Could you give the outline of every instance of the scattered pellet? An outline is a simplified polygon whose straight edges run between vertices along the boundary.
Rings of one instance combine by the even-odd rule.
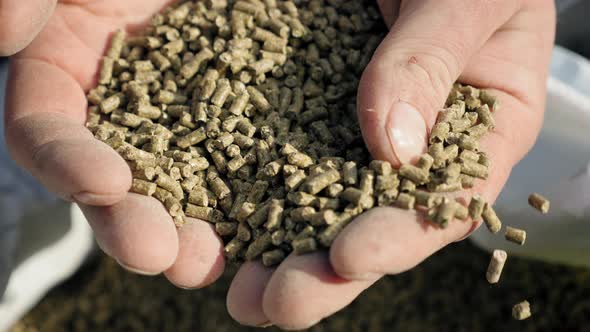
[[[527,300],[521,302],[514,305],[512,309],[512,315],[514,319],[519,320],[524,320],[530,317],[531,317],[531,313],[530,304]]]
[[[495,284],[499,281],[501,274],[507,258],[507,253],[503,250],[494,250],[492,254],[490,262],[487,269],[486,276],[487,281],[491,284]]]
[[[507,228],[506,226],[505,236],[506,240],[520,245],[524,245],[526,238],[526,232],[523,230],[515,228],[508,226]]]
[[[537,193],[531,193],[528,199],[528,202],[530,205],[544,214],[548,213],[550,206],[550,202],[544,197]]]
[[[486,203],[481,214],[484,222],[486,225],[489,231],[494,234],[498,232],[501,228],[502,224],[500,220],[497,216],[495,212],[489,203]]]

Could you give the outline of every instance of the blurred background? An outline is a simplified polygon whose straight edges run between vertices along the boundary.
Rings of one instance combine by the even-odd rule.
[[[590,173],[589,169],[590,151],[586,133],[590,130],[590,64],[583,57],[590,58],[590,19],[590,1],[558,0],[557,44],[552,63],[552,76],[548,83],[548,110],[545,127],[535,148],[516,168],[498,203],[502,217],[522,223],[537,222],[538,234],[530,235],[531,242],[523,248],[508,247],[511,254],[500,284],[490,286],[484,277],[489,257],[486,249],[502,246],[484,232],[475,233],[473,240],[450,245],[413,270],[398,276],[383,278],[345,309],[314,327],[311,331],[588,331],[590,324],[590,204]],[[123,270],[112,260],[95,250],[90,232],[77,208],[57,201],[8,158],[0,125],[0,272],[15,268],[11,277],[0,273],[0,295],[8,283],[6,292],[0,302],[0,332],[7,331],[249,331],[257,329],[241,327],[232,321],[225,310],[225,297],[233,272],[230,268],[219,282],[203,290],[191,291],[176,289],[161,277],[152,278],[133,275]],[[526,211],[510,209],[510,202],[532,190],[563,197],[556,200],[555,210],[543,221]],[[512,304],[527,298],[532,303],[533,318],[521,322],[513,321],[510,315]],[[0,57],[0,114],[2,114],[8,60]],[[39,232],[39,226],[52,222],[51,231]]]

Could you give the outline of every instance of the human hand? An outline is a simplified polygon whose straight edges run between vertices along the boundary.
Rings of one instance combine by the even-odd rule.
[[[56,4],[57,0],[28,0],[25,6],[20,1],[10,0],[0,0],[0,56],[9,56],[14,54],[26,47],[37,35],[43,28],[52,14]]]
[[[360,123],[366,143],[374,158],[388,160],[396,164],[409,161],[423,151],[429,131],[435,123],[438,110],[442,107],[455,80],[471,85],[488,88],[500,100],[500,109],[495,113],[496,129],[484,138],[481,147],[493,158],[490,178],[463,195],[479,193],[488,201],[493,202],[501,190],[512,168],[533,144],[541,126],[545,102],[545,86],[555,27],[554,5],[552,0],[495,1],[381,0],[379,4],[386,22],[392,28],[363,74],[358,93],[358,110]],[[328,253],[318,253],[302,256],[289,256],[272,274],[255,263],[247,263],[237,275],[228,297],[230,313],[239,321],[250,324],[267,321],[284,328],[301,329],[310,326],[346,306],[361,292],[385,274],[396,274],[410,269],[446,245],[463,238],[479,225],[472,223],[451,223],[447,229],[429,228],[417,213],[391,208],[376,208],[360,216],[342,231]],[[265,272],[268,282],[255,274]],[[256,302],[249,299],[254,295],[260,297]]]
[[[97,241],[102,249],[129,269],[145,274],[157,274],[164,271],[171,282],[181,287],[198,288],[213,282],[223,272],[222,244],[209,223],[196,220],[177,230],[170,216],[157,200],[128,192],[131,184],[131,172],[122,158],[108,146],[97,140],[85,127],[87,104],[85,93],[96,84],[98,68],[112,32],[119,28],[126,28],[130,31],[141,29],[155,13],[173,1],[155,0],[102,1],[71,0],[58,2],[44,29],[30,45],[12,58],[7,92],[6,127],[7,143],[14,159],[27,169],[49,189],[63,198],[79,203],[94,231]],[[31,13],[43,3],[50,9],[55,0],[21,4],[17,13]],[[9,16],[0,5],[0,18],[9,17],[15,19],[9,25],[19,26],[24,17]]]
[[[120,27],[136,29],[165,4],[164,0],[94,1],[77,0],[60,3],[46,28],[30,46],[13,60],[7,114],[7,138],[14,157],[48,187],[63,197],[80,202],[102,248],[124,265],[147,274],[164,272],[175,285],[191,288],[201,287],[216,279],[224,268],[220,242],[209,225],[196,220],[177,231],[165,210],[156,200],[128,193],[131,177],[127,166],[115,152],[97,140],[83,127],[86,109],[84,92],[93,86],[100,59],[108,42],[109,33]],[[490,179],[477,189],[490,201],[497,195],[512,166],[532,143],[541,123],[546,71],[553,36],[554,18],[550,1],[455,1],[443,9],[440,1],[403,1],[399,12],[399,1],[382,2],[383,15],[391,23],[400,12],[399,19],[365,73],[359,92],[359,110],[366,141],[375,157],[403,161],[420,152],[419,146],[412,154],[409,143],[392,151],[385,130],[387,110],[395,99],[410,102],[423,113],[424,124],[412,127],[411,133],[422,132],[424,142],[428,128],[434,123],[436,110],[442,106],[452,83],[461,75],[461,81],[475,85],[495,88],[503,107],[496,115],[498,130],[487,137],[483,146],[495,159]],[[412,267],[441,247],[465,235],[474,226],[458,223],[443,231],[425,227],[415,214],[391,208],[379,208],[360,216],[337,239],[330,253],[323,252],[300,256],[291,255],[277,269],[266,268],[259,262],[246,262],[237,273],[228,295],[228,310],[237,321],[250,325],[274,324],[284,328],[304,328],[339,310],[384,274],[401,272]],[[414,142],[397,133],[395,142]],[[501,151],[504,144],[511,144],[514,151]],[[411,118],[407,114],[394,120],[398,123]],[[519,131],[515,124],[530,126]]]

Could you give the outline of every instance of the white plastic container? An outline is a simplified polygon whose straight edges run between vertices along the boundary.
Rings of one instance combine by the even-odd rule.
[[[470,237],[475,244],[487,250],[502,248],[510,253],[543,260],[581,266],[590,266],[590,61],[561,47],[555,47],[551,65],[551,76],[548,82],[548,100],[544,126],[537,142],[532,150],[514,169],[505,187],[496,203],[496,208],[505,225],[523,228],[528,232],[525,246],[515,245],[504,240],[503,234],[491,235],[483,226]],[[551,208],[549,215],[543,215],[527,205],[527,197],[532,192],[538,192],[551,200]]]

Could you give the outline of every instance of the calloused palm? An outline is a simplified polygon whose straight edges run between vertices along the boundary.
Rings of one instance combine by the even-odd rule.
[[[198,288],[214,281],[223,270],[222,244],[209,224],[196,220],[177,231],[163,207],[154,199],[127,193],[132,177],[124,161],[111,149],[95,139],[84,127],[86,105],[85,92],[95,84],[98,66],[111,32],[122,26],[131,31],[141,28],[154,13],[171,1],[157,0],[60,1],[46,27],[30,46],[13,59],[6,118],[8,143],[15,159],[41,180],[43,184],[63,197],[80,203],[103,250],[128,268],[150,274],[164,272],[171,282],[181,287]],[[544,84],[552,41],[554,20],[551,0],[459,0],[450,2],[435,0],[381,0],[379,5],[389,25],[398,19],[363,76],[359,90],[359,118],[366,142],[374,156],[397,163],[401,153],[392,148],[385,127],[407,119],[387,116],[393,102],[402,101],[413,104],[424,118],[421,131],[423,138],[436,119],[436,111],[443,103],[452,83],[458,78],[472,84],[493,88],[503,106],[497,113],[498,130],[484,140],[483,147],[494,156],[490,179],[474,188],[492,202],[500,191],[512,167],[533,143],[541,123],[544,100]],[[446,231],[426,226],[417,214],[392,208],[377,208],[359,217],[337,238],[329,254],[322,252],[301,256],[290,255],[277,269],[264,268],[260,262],[248,262],[241,267],[233,281],[228,294],[228,309],[235,319],[247,325],[276,324],[284,328],[305,328],[342,308],[383,275],[407,270],[450,242],[460,239],[477,225],[470,223],[453,223]]]

